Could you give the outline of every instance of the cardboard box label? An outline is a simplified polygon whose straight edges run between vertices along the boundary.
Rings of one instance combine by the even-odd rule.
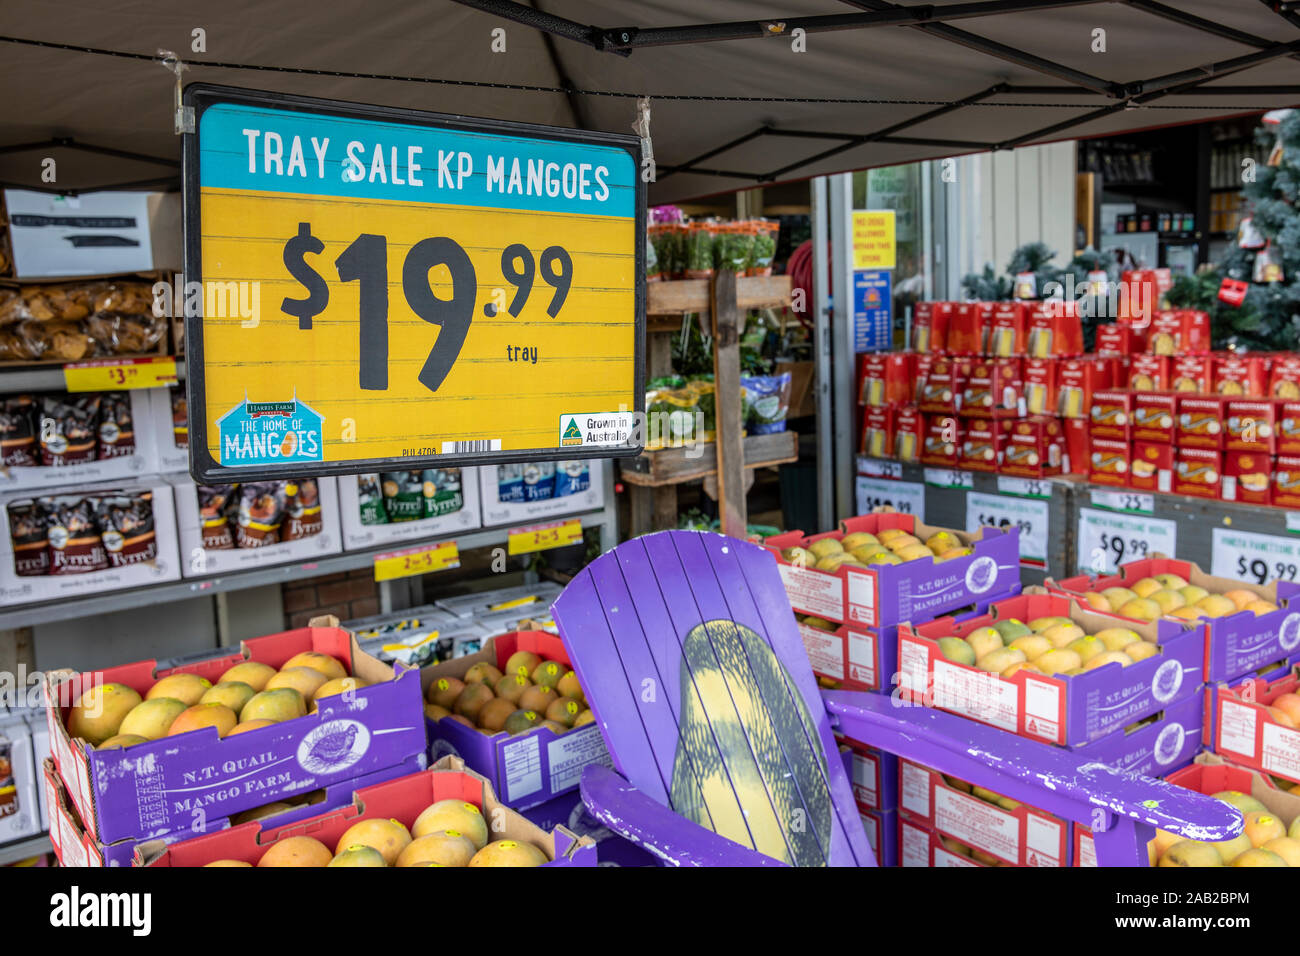
[[[1255,582],[1261,585],[1274,580],[1297,581],[1300,574],[1300,539],[1219,528],[1213,528],[1211,575]],[[1295,640],[1300,643],[1300,630],[1293,629]]]
[[[1013,733],[1017,731],[1017,688],[1013,683],[1001,680],[998,675],[972,671],[938,659],[933,662],[934,696],[934,707],[948,710],[986,722]]]
[[[873,687],[877,686],[876,659],[876,642],[872,634],[849,631],[847,636],[848,640],[848,660],[849,678]]]
[[[790,604],[805,613],[835,621],[842,621],[844,616],[844,587],[840,578],[805,568],[800,568],[784,563],[777,563]]]
[[[934,819],[936,829],[957,839],[1008,861],[1020,860],[1021,847],[1018,821],[1013,815],[978,798],[936,786]]]
[[[1223,701],[1221,708],[1221,720],[1218,732],[1218,748],[1237,753],[1249,758],[1255,758],[1256,714],[1254,708],[1229,701]]]
[[[1300,731],[1269,723],[1263,726],[1263,741],[1262,766],[1265,771],[1293,779],[1300,778]]]
[[[855,797],[859,802],[873,807],[879,805],[878,781],[880,772],[879,757],[874,754],[863,754],[853,751],[851,757],[852,785]]]
[[[919,867],[923,868],[929,866],[929,836],[928,832],[920,828],[903,823],[901,827],[901,844],[900,853],[902,867]]]
[[[598,727],[591,727],[587,732],[579,731],[566,734],[547,744],[547,755],[550,774],[550,789],[553,794],[578,785],[584,767],[594,763],[600,763],[607,767],[612,766],[612,760],[609,756]]]
[[[798,626],[809,661],[815,672],[838,679],[843,679],[844,646],[842,638],[833,633],[800,623]]]
[[[1115,574],[1120,565],[1130,561],[1142,559],[1157,551],[1171,556],[1177,553],[1177,527],[1175,521],[1080,508],[1077,535],[1077,571],[1099,574]]]
[[[877,578],[873,572],[853,572],[848,575],[849,620],[875,626],[878,622],[877,601]]]
[[[507,793],[506,800],[511,803],[542,788],[540,746],[538,738],[534,735],[505,744],[502,748],[504,771]]]
[[[901,776],[900,795],[902,808],[927,819],[931,817],[930,802],[930,775],[925,769],[906,761],[900,761]]]

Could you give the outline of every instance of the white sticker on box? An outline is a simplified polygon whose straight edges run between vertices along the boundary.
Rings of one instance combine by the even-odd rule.
[[[1027,678],[1025,685],[1026,690],[1025,703],[1026,731],[1035,735],[1055,742],[1058,738],[1060,711],[1060,689],[1056,684]]]
[[[843,639],[835,634],[800,623],[799,629],[810,664],[815,672],[837,680],[843,680]]]
[[[791,605],[805,613],[836,621],[843,621],[843,584],[840,578],[805,568],[799,568],[779,562],[778,567]]]
[[[930,799],[930,775],[929,771],[908,762],[901,762],[901,805],[905,809],[927,819],[931,818]]]
[[[505,799],[511,802],[542,789],[542,782],[539,740],[534,734],[507,744],[502,747],[503,767],[508,795]]]
[[[901,865],[905,867],[929,867],[929,834],[925,830],[903,822],[901,829],[901,845],[900,849]]]
[[[1008,861],[1017,862],[1021,860],[1020,823],[1011,814],[980,799],[960,792],[936,788],[934,821],[936,829],[978,849],[983,850]]]
[[[551,793],[555,794],[578,784],[583,770],[586,766],[597,763],[612,768],[612,761],[606,749],[598,727],[592,726],[586,731],[572,731],[547,744],[547,753]]]
[[[1212,532],[1212,575],[1264,585],[1275,580],[1300,581],[1300,539],[1232,530],[1225,528],[1214,528]]]
[[[928,683],[928,654],[926,646],[919,641],[900,640],[900,689],[907,691],[909,696],[905,699],[911,700],[918,696],[930,694]]]
[[[1265,771],[1289,778],[1300,780],[1300,731],[1283,727],[1277,724],[1267,723],[1263,727],[1263,741],[1262,766]]]
[[[1091,833],[1081,833],[1079,840],[1079,860],[1078,865],[1086,867],[1096,867],[1097,865],[1094,840]]]
[[[860,814],[860,818],[863,828],[872,851],[877,860],[879,866],[880,821],[876,818],[865,814]]]
[[[877,606],[877,575],[873,572],[857,572],[849,571],[848,579],[849,620],[875,627],[878,621]]]
[[[1030,866],[1053,867],[1061,867],[1060,851],[1063,825],[1060,821],[1052,820],[1030,813],[1026,819],[1026,847],[1028,854],[1026,862]]]
[[[849,631],[848,636],[849,678],[871,686],[877,686],[876,657],[876,643],[873,635],[866,633],[860,633]]]
[[[933,700],[936,707],[964,715],[1012,732],[1017,730],[1017,687],[1010,682],[1001,680],[996,674],[975,671],[941,660],[935,660],[933,674]]]
[[[860,802],[874,808],[878,806],[877,780],[879,768],[879,762],[875,755],[865,755],[853,752],[851,756],[852,782],[855,798]]]
[[[941,847],[936,847],[934,853],[934,867],[938,868],[979,867],[976,862],[963,856],[952,853]]]
[[[1255,758],[1256,712],[1252,707],[1225,700],[1222,706],[1222,719],[1218,734],[1218,750],[1226,750],[1251,758]]]

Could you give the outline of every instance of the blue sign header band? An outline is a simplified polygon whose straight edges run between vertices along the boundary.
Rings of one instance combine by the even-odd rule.
[[[229,104],[215,104],[201,115],[200,187],[358,199],[372,199],[628,218],[634,217],[638,171],[628,151],[614,147],[430,127]]]

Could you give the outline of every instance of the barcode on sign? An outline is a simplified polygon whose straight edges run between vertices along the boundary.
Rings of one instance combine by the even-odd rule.
[[[501,451],[501,439],[479,439],[464,441],[447,441],[442,443],[442,454],[459,454]]]

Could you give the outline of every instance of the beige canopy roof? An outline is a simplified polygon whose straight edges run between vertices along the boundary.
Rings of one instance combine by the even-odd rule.
[[[971,152],[1202,120],[1300,103],[1300,12],[1276,12],[1268,0],[1126,0],[967,0],[920,5],[873,0],[600,0],[424,0],[415,4],[388,0],[225,0],[121,0],[113,5],[53,0],[7,0],[0,16],[0,182],[40,188],[41,159],[55,157],[60,190],[178,181],[179,142],[173,132],[174,76],[161,65],[159,50],[172,50],[187,64],[184,79],[444,112],[626,132],[635,119],[636,97],[648,95],[658,178],[650,199],[663,202],[816,175]],[[192,51],[194,30],[204,30],[205,52]],[[492,52],[496,29],[504,29],[505,52]],[[50,144],[65,137],[100,152]]]

